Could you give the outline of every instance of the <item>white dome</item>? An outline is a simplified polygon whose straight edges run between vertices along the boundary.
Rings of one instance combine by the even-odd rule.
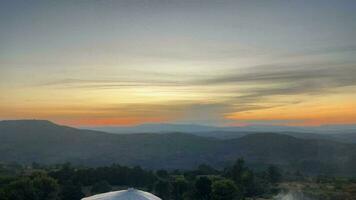
[[[132,188],[128,188],[130,189],[125,190],[110,192],[96,195],[89,197],[84,198],[81,200],[161,200],[160,198],[150,193],[144,191],[138,190]]]

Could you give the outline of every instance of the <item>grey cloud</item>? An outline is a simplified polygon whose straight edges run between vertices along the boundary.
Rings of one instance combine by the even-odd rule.
[[[348,63],[318,63],[311,65],[267,65],[251,67],[246,71],[231,72],[224,75],[211,78],[201,78],[188,77],[187,81],[177,81],[178,76],[174,81],[162,80],[158,73],[150,80],[93,80],[71,79],[60,80],[41,84],[51,87],[96,89],[117,89],[117,88],[162,86],[167,91],[189,91],[194,92],[195,88],[188,88],[185,86],[196,86],[200,88],[207,88],[208,90],[204,91],[200,90],[195,92],[200,92],[214,93],[214,98],[219,95],[227,97],[223,95],[231,96],[223,104],[217,113],[215,110],[216,115],[222,115],[227,114],[232,111],[239,112],[262,109],[300,103],[300,99],[292,99],[286,102],[276,102],[276,100],[269,101],[268,97],[279,95],[298,95],[302,94],[313,95],[320,95],[329,93],[340,87],[351,86],[356,86],[356,65]],[[193,111],[199,113],[197,110],[208,110],[203,107],[195,104]],[[183,106],[169,106],[167,110],[180,108]],[[221,91],[215,91],[216,86],[221,87]],[[157,108],[163,109],[163,105],[157,105]],[[135,110],[140,113],[139,107]],[[190,107],[184,104],[184,108]],[[142,109],[148,108],[144,105]],[[352,92],[350,91],[344,90],[344,92]],[[230,86],[225,89],[224,86]],[[250,86],[245,89],[244,86]],[[181,109],[185,111],[189,109]],[[130,106],[131,109],[135,108]]]
[[[98,107],[67,108],[73,112],[69,115],[78,117],[94,115],[96,117],[121,117],[125,118],[129,117],[140,118],[163,117],[174,120],[175,122],[184,123],[197,123],[215,125],[226,123],[228,121],[222,117],[226,114],[225,113],[231,110],[231,105],[223,103],[205,103],[190,101],[167,101],[159,103],[135,103],[115,104]],[[67,116],[60,116],[63,117],[69,117]],[[62,110],[66,108],[61,108]]]
[[[120,79],[114,80],[115,79],[109,80],[104,80],[96,79],[98,80],[80,79],[61,79],[63,80],[59,80],[50,82],[40,83],[36,85],[39,86],[55,87],[64,88],[76,88],[99,89],[113,89],[117,88],[134,87],[157,86],[178,86],[184,84],[176,81],[153,80],[131,81],[133,80],[118,80]]]
[[[239,120],[239,122],[244,122],[249,124],[260,125],[283,125],[291,123],[302,123],[306,121],[304,120]]]
[[[249,102],[252,104],[247,103],[243,103],[239,102],[233,109],[234,112],[241,112],[253,110],[258,110],[272,108],[276,106],[267,106],[255,105],[251,105],[255,102],[251,101],[253,102]]]
[[[202,84],[238,85],[247,84],[256,84],[260,85],[258,88],[245,91],[246,93],[250,93],[249,95],[259,94],[264,95],[282,95],[324,92],[338,87],[348,86],[352,86],[356,85],[356,65],[339,65],[332,67],[330,66],[324,67],[318,66],[311,66],[307,67],[299,66],[260,66],[254,67],[251,71],[244,73],[238,73],[226,75],[221,77],[203,80]]]
[[[356,45],[348,45],[348,46],[330,47],[321,48],[317,49],[313,49],[305,50],[304,48],[303,52],[298,52],[286,54],[283,56],[298,56],[296,57],[303,56],[308,56],[313,55],[313,56],[317,55],[321,55],[339,53],[351,53],[356,51]]]
[[[330,80],[334,83],[340,83],[340,85],[349,84],[355,84],[356,82],[355,75],[356,77],[356,65],[344,65],[330,66],[324,67],[320,64],[315,64],[307,67],[303,66],[293,65],[270,65],[256,66],[251,68],[248,72],[232,73],[221,77],[202,80],[201,83],[206,84],[219,84],[234,83],[255,82],[260,83],[297,82],[303,82],[309,80],[314,80],[318,79],[323,80]],[[329,63],[324,65],[330,65]]]
[[[287,102],[269,102],[267,98],[271,96],[282,95],[298,95],[302,94],[313,95],[320,95],[334,92],[334,89],[347,86],[356,86],[356,66],[347,64],[334,65],[326,64],[330,66],[317,65],[308,67],[302,66],[257,66],[244,73],[232,73],[221,77],[204,80],[201,83],[209,85],[226,85],[239,87],[245,85],[250,85],[255,84],[255,87],[237,91],[235,96],[229,101],[236,105],[233,112],[239,112],[262,109],[300,103],[301,101],[297,99],[292,99]],[[273,103],[273,106],[263,106],[264,103]],[[352,91],[344,91],[348,93]]]

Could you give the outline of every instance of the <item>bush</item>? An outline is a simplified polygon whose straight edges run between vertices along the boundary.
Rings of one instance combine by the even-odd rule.
[[[217,181],[212,184],[212,199],[215,200],[238,200],[243,199],[242,196],[241,192],[238,189],[234,182],[230,180],[225,179],[223,180]]]

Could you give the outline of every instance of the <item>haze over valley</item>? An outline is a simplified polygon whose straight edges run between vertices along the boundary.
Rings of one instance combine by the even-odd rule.
[[[161,168],[170,169],[192,169],[203,163],[211,165],[217,168],[223,168],[234,162],[238,158],[245,158],[248,163],[255,167],[261,167],[275,164],[287,169],[298,170],[315,175],[323,173],[345,175],[352,175],[356,172],[353,166],[356,162],[356,144],[345,143],[330,139],[318,138],[297,137],[281,133],[249,133],[241,137],[228,139],[199,136],[187,133],[172,133],[160,134],[150,133],[128,134],[116,134],[72,128],[58,125],[48,121],[32,120],[23,120],[19,121],[0,121],[0,157],[3,162],[15,162],[27,164],[34,162],[52,164],[70,162],[77,165],[103,166],[117,163],[132,166],[139,165],[143,167],[157,169]]]

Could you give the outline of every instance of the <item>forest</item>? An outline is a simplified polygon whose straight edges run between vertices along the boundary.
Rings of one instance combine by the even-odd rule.
[[[289,190],[298,190],[313,199],[353,199],[356,194],[356,180],[351,178],[319,176],[309,177],[298,171],[294,172],[284,171],[275,166],[271,165],[262,170],[253,170],[246,166],[244,159],[240,158],[231,166],[218,170],[203,163],[193,170],[149,170],[138,167],[128,167],[115,164],[110,166],[93,168],[89,167],[74,166],[69,163],[54,165],[41,165],[37,163],[27,166],[15,164],[0,165],[0,200],[79,200],[83,197],[115,190],[125,189],[132,187],[148,191],[155,194],[164,200],[227,200],[260,199],[277,199]]]

